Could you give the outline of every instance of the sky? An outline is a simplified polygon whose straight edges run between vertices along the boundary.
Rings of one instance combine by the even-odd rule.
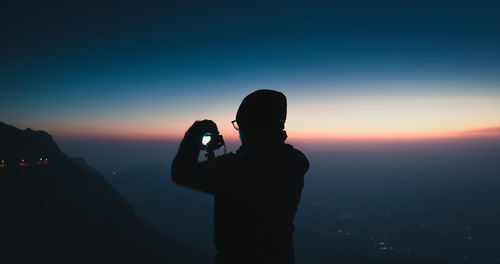
[[[12,1],[0,4],[1,41],[0,46],[0,121],[20,127],[45,130],[60,139],[179,139],[194,120],[213,119],[226,139],[238,137],[230,124],[243,97],[257,89],[274,89],[284,92],[288,99],[288,113],[286,129],[291,139],[407,139],[472,136],[500,136],[500,4],[496,1],[409,1],[292,1],[105,1]]]

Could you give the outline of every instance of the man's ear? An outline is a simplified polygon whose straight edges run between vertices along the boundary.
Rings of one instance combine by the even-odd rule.
[[[240,140],[243,144],[244,140],[244,134],[241,129],[239,131],[238,129]]]

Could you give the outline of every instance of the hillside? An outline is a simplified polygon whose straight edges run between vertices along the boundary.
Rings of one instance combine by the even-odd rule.
[[[166,232],[175,239],[193,247],[199,248],[211,255],[215,254],[213,242],[213,197],[206,194],[177,185],[172,182],[170,178],[170,171],[169,167],[157,162],[149,162],[118,171],[114,174],[105,175],[106,178],[112,185],[126,200],[130,202],[137,212],[144,220],[160,230]]]
[[[84,169],[61,152],[51,136],[42,131],[22,130],[0,123],[0,135],[2,139],[0,151],[0,213],[0,263],[180,263],[209,263],[209,258],[197,251],[181,245],[161,234],[146,224],[134,213],[132,208],[111,186],[103,177]]]

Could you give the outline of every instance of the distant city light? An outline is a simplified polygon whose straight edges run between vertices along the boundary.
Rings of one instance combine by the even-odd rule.
[[[41,165],[43,164],[47,165],[48,163],[48,158],[46,158],[40,157],[39,161],[37,161],[37,165]]]
[[[19,166],[23,167],[28,166],[29,166],[28,162],[27,164],[24,159],[21,159],[21,163],[20,161]]]

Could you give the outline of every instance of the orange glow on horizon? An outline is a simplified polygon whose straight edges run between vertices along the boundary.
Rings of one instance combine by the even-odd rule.
[[[407,95],[373,95],[362,97],[340,98],[326,95],[306,98],[291,95],[288,99],[288,115],[285,127],[290,140],[405,140],[469,137],[500,137],[500,95],[482,96],[461,95],[463,96]],[[157,109],[152,113],[144,112],[101,118],[90,118],[83,120],[69,120],[52,124],[41,123],[36,129],[45,130],[57,138],[78,139],[163,140],[179,141],[195,120],[212,119],[218,126],[219,131],[227,141],[239,141],[239,134],[233,127],[230,121],[235,119],[236,104],[211,108],[206,111],[188,111],[180,112]]]
[[[295,140],[334,141],[379,140],[415,140],[436,139],[459,138],[500,138],[500,125],[495,127],[471,129],[465,129],[457,131],[447,131],[435,133],[370,133],[299,133],[294,133],[293,130],[287,131],[288,135],[288,139]],[[180,133],[170,133],[159,131],[129,131],[128,133],[117,131],[108,130],[98,133],[88,134],[71,133],[71,131],[54,131],[55,138],[72,139],[94,139],[127,140],[155,140],[178,141],[183,137],[186,128]],[[239,141],[238,131],[230,130],[219,130],[227,141]]]

